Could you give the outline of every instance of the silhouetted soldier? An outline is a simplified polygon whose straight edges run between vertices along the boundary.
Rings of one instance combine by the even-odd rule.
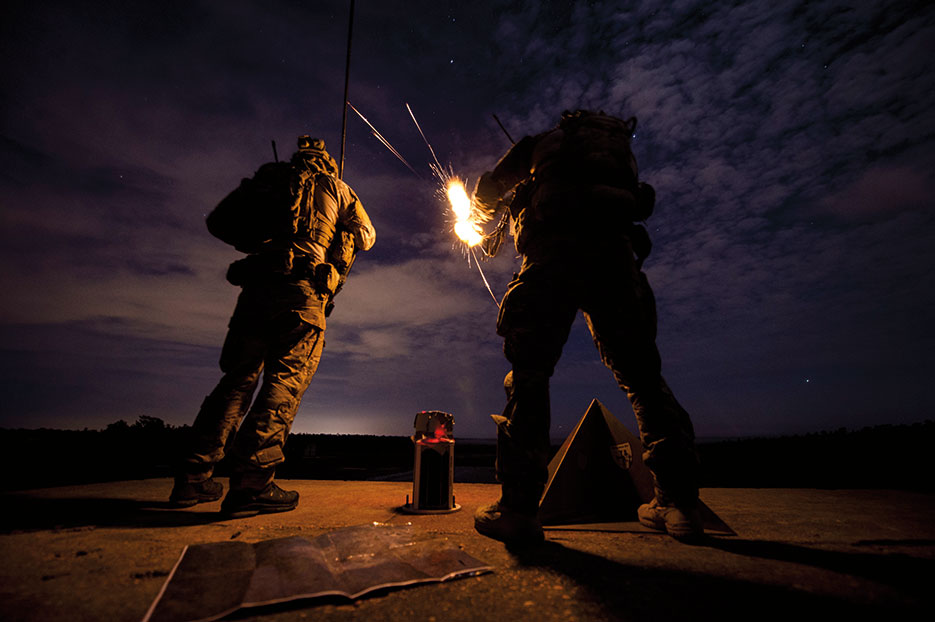
[[[564,112],[558,126],[541,134],[523,139],[507,152],[494,169],[480,177],[474,194],[478,206],[493,217],[510,196],[516,248],[522,255],[522,268],[511,282],[502,304],[496,330],[505,339],[504,351],[513,368],[505,380],[508,401],[502,416],[494,416],[498,426],[497,475],[502,487],[500,500],[477,511],[474,525],[481,534],[510,543],[540,542],[544,535],[536,513],[547,478],[550,420],[549,381],[578,310],[582,310],[602,359],[632,403],[644,448],[644,460],[654,475],[655,500],[638,508],[640,523],[685,539],[702,533],[698,510],[697,465],[692,424],[661,376],[661,361],[656,345],[656,314],[654,297],[641,266],[651,247],[645,228],[633,223],[647,219],[654,205],[654,190],[640,181],[629,143],[636,124],[591,111]]]
[[[302,136],[288,166],[282,163],[263,165],[254,180],[265,171],[303,180],[297,201],[306,210],[289,239],[270,240],[245,258],[231,264],[227,280],[242,287],[221,353],[220,366],[224,377],[204,401],[192,427],[192,443],[175,482],[169,501],[183,507],[221,498],[223,486],[211,478],[215,466],[227,451],[232,459],[230,490],[222,504],[222,512],[237,517],[259,513],[289,511],[298,505],[298,492],[281,490],[273,480],[276,466],[284,460],[283,449],[301,399],[317,369],[324,344],[326,310],[356,250],[369,250],[375,242],[375,230],[354,191],[337,177],[337,167],[321,140]],[[251,187],[247,179],[241,187]]]

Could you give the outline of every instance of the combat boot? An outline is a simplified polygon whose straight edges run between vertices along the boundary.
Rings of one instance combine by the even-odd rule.
[[[183,477],[176,477],[169,501],[174,507],[190,507],[200,503],[216,501],[222,497],[223,493],[223,485],[210,478],[200,482],[189,482]]]
[[[502,499],[494,503],[480,508],[476,512],[474,518],[476,531],[483,535],[514,546],[528,546],[540,543],[545,539],[542,527],[536,515],[519,512],[505,505]]]
[[[702,520],[697,505],[691,508],[681,508],[674,505],[661,505],[655,497],[651,503],[641,505],[638,509],[638,517],[640,524],[653,529],[666,532],[677,540],[689,542],[700,539],[703,534]]]
[[[287,491],[282,489],[274,482],[270,482],[263,490],[259,491],[248,489],[241,489],[231,490],[225,498],[221,506],[221,512],[231,518],[242,518],[257,515],[263,513],[270,513],[285,512],[293,510],[297,507],[299,496],[298,491]]]

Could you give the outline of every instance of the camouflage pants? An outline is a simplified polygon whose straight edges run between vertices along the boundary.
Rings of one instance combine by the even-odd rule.
[[[525,255],[521,270],[508,287],[498,320],[498,333],[505,338],[504,351],[513,368],[505,382],[508,400],[502,417],[498,417],[498,477],[503,486],[504,502],[521,511],[534,512],[547,480],[550,420],[549,382],[577,313],[581,308],[601,357],[632,404],[644,449],[643,459],[654,475],[657,497],[665,503],[692,504],[697,498],[697,458],[694,448],[694,432],[688,413],[680,406],[661,375],[661,360],[656,344],[656,314],[654,297],[644,274],[638,271],[626,241],[601,253],[591,249],[571,254],[575,260],[534,260]]]
[[[228,452],[234,460],[230,488],[262,489],[273,477],[276,466],[284,460],[283,448],[301,400],[318,367],[324,343],[323,301],[306,282],[246,286],[239,297],[222,350],[220,364],[224,376],[204,401],[192,427],[192,444],[183,461],[185,477],[190,481],[201,481],[211,476],[215,465]]]

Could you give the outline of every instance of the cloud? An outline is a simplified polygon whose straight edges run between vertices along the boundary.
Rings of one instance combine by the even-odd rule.
[[[835,215],[850,220],[858,220],[880,214],[889,215],[902,210],[930,207],[935,203],[935,185],[931,174],[927,174],[915,168],[891,166],[877,166],[869,169],[850,185],[843,188],[838,192],[822,199],[821,205]]]
[[[485,302],[476,294],[483,292],[483,286],[477,287],[479,278],[472,274],[467,264],[451,258],[443,259],[415,259],[393,265],[376,265],[354,273],[341,295],[342,321],[353,326],[366,327],[404,324],[417,327],[476,313]],[[366,261],[366,255],[360,257],[361,264]]]
[[[890,396],[908,390],[931,364],[932,329],[921,321],[931,306],[932,176],[935,102],[927,59],[935,25],[935,9],[911,5],[809,3],[802,6],[645,1],[629,5],[495,2],[458,6],[426,2],[400,9],[392,3],[357,8],[351,98],[425,178],[413,175],[350,116],[346,175],[378,227],[377,247],[361,256],[329,322],[325,358],[304,410],[341,430],[367,430],[358,421],[385,421],[424,407],[448,408],[475,430],[489,430],[486,415],[502,407],[501,379],[507,367],[495,329],[496,309],[475,267],[450,240],[450,222],[425,165],[432,157],[403,107],[409,101],[442,163],[473,179],[492,166],[508,145],[491,114],[496,113],[515,139],[552,127],[563,109],[596,108],[640,119],[634,146],[643,176],[657,188],[658,206],[648,225],[656,247],[646,266],[659,300],[660,343],[670,380],[704,432],[731,419],[737,431],[809,424],[825,416],[816,406],[784,384],[804,369],[821,368],[859,395],[872,378],[885,378]],[[224,268],[239,255],[206,234],[203,216],[241,180],[271,157],[271,138],[285,157],[299,132],[316,132],[338,151],[347,15],[331,3],[193,3],[181,10],[137,5],[104,13],[53,0],[38,10],[16,5],[1,45],[4,92],[0,97],[0,189],[1,328],[22,337],[3,360],[23,387],[32,378],[59,377],[62,385],[89,387],[74,406],[85,414],[158,403],[149,413],[184,424],[198,404],[175,409],[165,386],[186,386],[181,402],[197,402],[216,377],[216,356],[237,291],[223,281]],[[557,426],[593,392],[618,393],[579,323],[554,380]],[[518,264],[507,244],[503,256],[482,265],[497,299]],[[94,378],[93,368],[122,371],[123,388]],[[861,411],[892,409],[884,399],[868,396]],[[55,351],[54,360],[73,362],[50,371],[41,354]]]

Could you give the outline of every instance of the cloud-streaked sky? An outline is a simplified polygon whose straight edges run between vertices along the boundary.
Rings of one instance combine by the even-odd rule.
[[[935,402],[935,96],[935,7],[925,2],[443,2],[356,2],[349,99],[420,173],[415,176],[349,114],[344,179],[357,190],[378,231],[376,248],[361,255],[329,321],[324,359],[296,419],[296,432],[410,434],[414,412],[430,409],[455,413],[457,437],[493,437],[489,416],[503,408],[502,378],[509,368],[495,332],[496,306],[450,231],[451,223],[428,168],[432,157],[405,109],[408,102],[440,160],[472,184],[510,145],[491,115],[498,115],[514,139],[552,127],[563,109],[590,108],[639,119],[634,146],[643,178],[657,188],[657,210],[648,223],[655,245],[645,268],[656,293],[664,374],[703,437],[781,434],[931,419]],[[339,156],[348,1],[29,2],[13,0],[0,27],[0,391],[0,427],[94,428],[148,414],[178,426],[189,422],[218,378],[217,359],[238,290],[224,281],[226,266],[239,254],[208,234],[203,217],[241,179],[272,158],[271,139],[286,158],[300,133],[318,135]],[[552,382],[553,436],[563,438],[595,396],[633,430],[631,407],[602,364],[579,317]],[[519,264],[512,252],[482,265],[498,298]]]

